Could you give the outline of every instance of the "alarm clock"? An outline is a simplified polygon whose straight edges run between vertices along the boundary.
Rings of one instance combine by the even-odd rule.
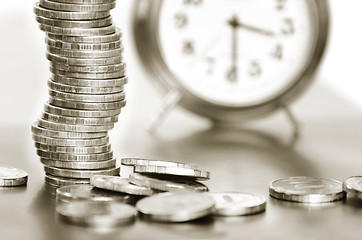
[[[216,121],[235,122],[254,119],[271,113],[289,104],[304,92],[312,82],[326,46],[329,21],[327,0],[136,0],[134,7],[133,29],[136,48],[142,63],[151,78],[164,93],[176,93],[180,105],[193,112]]]

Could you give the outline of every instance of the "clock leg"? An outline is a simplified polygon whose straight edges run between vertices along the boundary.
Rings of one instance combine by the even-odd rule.
[[[287,117],[291,124],[293,129],[292,130],[292,136],[289,142],[289,145],[292,146],[296,143],[300,135],[301,130],[301,126],[299,122],[288,106],[286,104],[282,103],[281,105],[281,109],[285,112]]]

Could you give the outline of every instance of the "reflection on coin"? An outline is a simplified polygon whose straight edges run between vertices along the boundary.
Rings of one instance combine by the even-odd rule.
[[[343,186],[343,188],[350,197],[362,199],[362,176],[352,176],[354,177],[350,177],[344,181]]]
[[[48,174],[46,174],[44,179],[46,184],[50,185],[57,188],[58,187],[70,185],[79,184],[89,184],[91,180],[87,179],[83,179],[67,178],[55,176]]]
[[[162,193],[151,196],[144,198],[137,202],[136,207],[145,219],[153,221],[166,222],[184,222],[189,221],[203,217],[211,214],[214,206],[214,202],[213,198],[203,194],[199,193]]]
[[[291,177],[274,181],[270,183],[269,192],[271,196],[280,200],[284,200],[296,202],[309,203],[317,203],[330,202],[340,200],[345,197],[345,193],[343,190],[341,182],[334,180],[321,178],[317,178],[304,176],[299,176],[297,177]]]
[[[108,190],[120,192],[135,195],[147,196],[152,195],[156,192],[152,190],[152,189],[144,187],[137,186],[130,183],[129,182],[127,178],[118,177],[114,176],[104,176],[98,175],[100,176],[92,176],[90,180],[92,185],[96,187]]]
[[[5,187],[20,186],[26,184],[28,179],[28,174],[24,171],[20,169],[9,166],[0,165],[0,185],[1,187]]]
[[[125,203],[131,202],[132,200],[130,195],[121,194],[96,188],[88,184],[84,184],[80,185],[76,185],[64,186],[56,190],[56,198],[61,201],[66,202],[78,200],[104,201],[117,201]]]
[[[253,194],[246,193],[232,192],[210,192],[205,194],[213,198],[215,202],[215,207],[213,213],[220,216],[238,216],[254,214],[259,213],[265,210],[266,201],[265,197]]]
[[[129,166],[140,165],[158,166],[173,167],[189,168],[194,169],[198,169],[198,166],[193,164],[177,162],[167,161],[162,160],[158,160],[139,158],[124,158],[122,159],[121,160],[121,164]]]
[[[56,211],[62,219],[70,223],[84,226],[95,227],[115,227],[123,224],[128,223],[134,220],[137,212],[135,208],[129,205],[123,203],[115,202],[84,201],[73,201],[68,203],[57,204]]]
[[[181,192],[204,192],[209,190],[204,184],[186,179],[180,178],[162,178],[159,176],[147,176],[136,173],[134,173],[129,176],[129,182],[136,185],[149,188],[155,189],[160,191]]]

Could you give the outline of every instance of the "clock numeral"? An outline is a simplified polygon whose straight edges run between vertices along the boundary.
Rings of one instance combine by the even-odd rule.
[[[271,56],[279,60],[282,60],[283,56],[283,47],[280,43],[278,44],[277,44],[275,48],[273,50],[271,54]]]
[[[279,12],[280,11],[284,10],[286,2],[288,1],[286,0],[276,0],[276,8]]]
[[[283,18],[283,25],[281,31],[284,35],[293,35],[295,33],[295,29],[293,19],[289,18],[285,18],[284,20]]]
[[[249,75],[252,77],[260,77],[262,73],[262,69],[258,61],[255,60],[250,63]]]
[[[190,55],[194,53],[195,51],[194,42],[192,41],[186,40],[188,41],[184,41],[183,43],[182,52],[185,54]]]
[[[203,0],[185,0],[182,2],[186,5],[201,5],[203,2]]]
[[[206,72],[208,75],[212,75],[214,71],[215,59],[211,57],[206,57],[205,60],[207,63],[207,67],[208,65]]]
[[[175,22],[175,26],[180,29],[185,27],[188,23],[188,19],[186,14],[182,13],[176,13],[174,17]]]

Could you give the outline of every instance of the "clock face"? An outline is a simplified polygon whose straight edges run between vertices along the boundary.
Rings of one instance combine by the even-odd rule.
[[[158,20],[158,36],[159,46],[163,60],[182,88],[205,101],[222,106],[233,107],[248,107],[271,101],[286,91],[297,82],[310,60],[315,48],[316,36],[318,32],[316,19],[317,11],[314,1],[306,0],[163,0],[160,9]]]

